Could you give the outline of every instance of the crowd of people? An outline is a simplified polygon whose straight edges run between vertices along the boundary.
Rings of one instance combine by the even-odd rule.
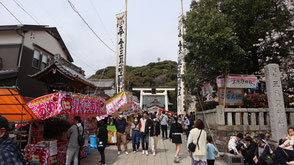
[[[169,140],[175,144],[175,152],[174,163],[180,163],[180,151],[184,132],[187,136],[187,149],[191,157],[192,165],[213,165],[218,154],[218,150],[214,144],[212,136],[209,136],[205,130],[205,125],[201,119],[195,120],[195,115],[168,115],[164,112],[160,115],[156,113],[149,113],[145,111],[142,116],[140,115],[135,116],[132,120],[131,129],[132,149],[134,153],[137,153],[141,147],[142,154],[149,155],[149,141],[153,157],[157,152],[158,136],[162,134],[162,140]],[[239,133],[228,141],[228,153],[243,156],[245,164],[252,165],[287,165],[294,164],[293,160],[294,156],[294,128],[290,127],[287,134],[281,139],[277,148],[273,151],[263,134],[253,137],[247,136],[244,138],[242,133]],[[0,116],[0,165],[9,164],[25,164],[25,161],[16,143],[8,137],[8,132],[9,128],[7,118]],[[79,165],[79,156],[80,148],[84,142],[83,136],[84,130],[80,116],[75,116],[73,122],[73,124],[67,132],[69,137],[69,141],[66,158],[66,164],[71,164],[73,160],[74,165]],[[128,155],[126,126],[128,121],[121,112],[113,122],[117,131],[117,143],[118,155],[122,154],[121,143],[124,145],[124,153]],[[98,128],[96,132],[98,145],[97,147],[101,156],[100,165],[105,165],[105,150],[108,138],[107,123],[106,119],[96,122]],[[168,135],[168,128],[170,130]]]
[[[266,140],[265,135],[261,134],[252,138],[252,137],[248,136],[243,139],[243,134],[239,132],[236,136],[231,138],[228,144],[228,150],[231,154],[238,155],[242,155],[246,164],[251,165],[294,165],[294,152],[293,148],[294,142],[294,128],[289,126],[288,131],[288,135],[286,135],[281,139],[280,140],[279,145],[275,151],[273,151],[269,144]]]

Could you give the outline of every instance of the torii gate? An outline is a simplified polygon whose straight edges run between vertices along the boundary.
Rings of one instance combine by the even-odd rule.
[[[143,97],[146,96],[164,96],[165,98],[165,110],[169,111],[168,110],[168,91],[175,91],[175,88],[169,87],[162,87],[154,88],[142,87],[138,87],[136,88],[132,88],[133,91],[140,91],[140,108],[143,109]]]

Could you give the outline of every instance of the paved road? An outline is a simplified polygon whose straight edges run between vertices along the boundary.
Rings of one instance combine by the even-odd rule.
[[[182,157],[180,163],[174,163],[175,147],[175,145],[169,140],[162,140],[160,136],[158,143],[158,147],[156,156],[153,156],[152,153],[147,156],[142,154],[141,150],[139,149],[140,152],[134,153],[132,152],[131,141],[128,144],[128,150],[129,154],[128,155],[124,154],[124,153],[118,156],[117,153],[117,147],[113,145],[110,145],[112,146],[106,148],[105,153],[106,151],[106,164],[109,165],[170,165],[177,164],[177,165],[181,164],[190,165],[191,163],[191,158],[190,158],[186,149],[186,138],[187,137],[183,136],[183,143],[181,147],[180,157],[181,156]],[[81,165],[90,165],[99,164],[100,159],[100,155],[98,151],[94,149],[92,149],[92,153],[86,158],[81,161]],[[222,161],[218,160],[215,164],[216,165],[227,165]]]

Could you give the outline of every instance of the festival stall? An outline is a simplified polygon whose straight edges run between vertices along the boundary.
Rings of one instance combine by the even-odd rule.
[[[39,120],[37,117],[26,104],[22,97],[19,93],[16,87],[0,87],[0,115],[5,117],[10,123],[10,128],[12,128],[15,123],[20,123],[36,121]],[[19,146],[24,145],[25,145],[30,142],[31,136],[32,124],[30,124],[27,130],[23,130],[22,128],[18,129],[13,128],[13,130],[9,131],[9,136],[19,144]]]
[[[25,158],[28,160],[39,162],[45,165],[54,164],[54,165],[65,164],[66,153],[67,149],[67,136],[65,132],[70,126],[70,124],[73,120],[74,116],[78,115],[81,116],[84,126],[86,138],[85,143],[81,150],[80,157],[83,158],[87,156],[89,136],[88,132],[88,121],[92,118],[98,116],[107,115],[105,104],[105,100],[103,98],[95,97],[91,97],[84,95],[67,93],[63,92],[59,92],[40,97],[28,103],[29,107],[34,113],[43,123],[36,124],[33,130],[32,137],[35,144],[27,145],[25,149]],[[46,140],[43,137],[46,132],[46,128],[52,130],[53,130],[48,136],[48,132]],[[54,139],[49,138],[54,134],[54,130],[58,131],[59,136],[54,136]],[[56,126],[49,125],[55,123]]]

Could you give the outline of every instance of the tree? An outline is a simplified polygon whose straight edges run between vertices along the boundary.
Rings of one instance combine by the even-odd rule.
[[[287,57],[293,49],[293,31],[289,30],[293,16],[282,0],[202,0],[198,1],[192,1],[190,10],[187,15],[184,21],[186,32],[184,36],[185,46],[189,51],[185,58],[186,66],[186,72],[184,76],[185,85],[191,89],[201,86],[204,82],[208,82],[214,79],[219,75],[228,73],[251,74],[257,73],[261,69],[268,63],[274,62],[279,63],[281,58]]]

